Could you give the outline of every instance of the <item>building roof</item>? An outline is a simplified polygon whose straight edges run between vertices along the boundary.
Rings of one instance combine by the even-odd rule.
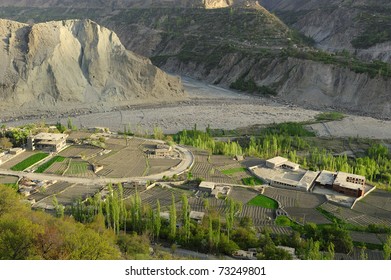
[[[67,134],[63,134],[47,133],[40,133],[32,137],[37,140],[48,141],[58,141],[66,139],[68,136]]]
[[[212,191],[215,187],[215,183],[212,182],[202,181],[199,185],[200,188],[210,189]]]
[[[281,165],[285,165],[291,167],[291,168],[297,170],[295,169],[299,169],[300,165],[299,164],[288,161],[286,162],[285,162]]]
[[[324,170],[320,173],[320,174],[316,180],[317,183],[324,185],[331,185],[334,183],[335,175],[335,174],[336,173]]]
[[[356,178],[365,182],[365,177],[360,175],[347,173],[343,172],[338,172],[336,177],[334,183],[335,184],[348,189],[354,189],[352,190],[362,189],[363,187],[363,185],[358,183],[349,182],[347,181],[348,177],[352,178]]]
[[[289,161],[285,158],[280,156],[278,156],[267,160],[265,161],[268,163],[270,163],[276,165],[281,165]]]
[[[205,212],[193,211],[191,211],[189,215],[190,218],[196,220],[202,220],[205,215]]]
[[[301,188],[305,188],[307,190],[311,187],[318,176],[319,172],[315,171],[307,171],[301,179],[297,185],[297,186]]]

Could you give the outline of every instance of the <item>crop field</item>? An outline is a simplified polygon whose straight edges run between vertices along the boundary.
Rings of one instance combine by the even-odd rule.
[[[321,195],[304,192],[300,191],[283,189],[275,188],[271,187],[267,187],[265,190],[264,195],[274,199],[279,202],[281,208],[288,207],[311,208],[316,208],[327,200]]]
[[[188,200],[190,207],[191,211],[195,211],[204,212],[206,211],[205,207],[205,203],[204,199],[195,197],[189,197]]]
[[[29,199],[33,199],[37,202],[41,201],[43,199],[53,195],[58,195],[56,194],[60,193],[71,186],[73,185],[71,183],[63,182],[58,182],[54,184],[45,189],[40,190],[40,191],[29,196]]]
[[[209,162],[208,157],[208,152],[194,149],[192,151],[195,156],[195,162],[191,171],[194,178],[201,178],[207,181],[210,181],[218,183],[225,183],[232,184],[236,183],[235,180],[224,174],[215,166]]]
[[[149,165],[148,173],[146,175],[156,174],[161,173],[170,169],[170,168],[175,166],[179,164],[182,161],[179,159],[175,159],[157,158],[150,158],[148,159]]]
[[[48,154],[44,153],[37,153],[32,155],[20,162],[10,168],[11,170],[16,171],[22,171],[40,161],[48,156]]]
[[[275,225],[268,225],[266,226],[260,226],[256,227],[259,232],[261,232],[266,228],[270,230],[272,234],[281,234],[290,235],[294,232],[293,231],[291,227],[286,227]]]
[[[243,203],[241,204],[245,204],[247,203],[252,199],[258,195],[259,193],[254,190],[245,188],[237,187],[233,187],[230,192],[229,197],[233,199],[235,201]]]
[[[245,217],[249,217],[253,220],[254,226],[262,226],[269,225],[273,224],[274,216],[274,211],[273,209],[269,209],[258,206],[243,205],[242,211],[239,213],[238,217],[240,218]]]
[[[71,157],[78,157],[89,158],[97,154],[102,151],[104,150],[102,149],[94,146],[88,145],[74,145],[64,150],[59,153],[60,156],[68,158]]]
[[[391,192],[389,192],[381,190],[376,190],[372,192],[368,195],[368,196],[361,200],[362,201],[357,202],[354,209],[358,211],[361,211],[357,209],[363,209],[363,211],[371,211],[372,208],[372,212],[371,214],[377,210],[375,209],[383,210],[389,212],[389,216],[391,216]]]
[[[241,166],[240,162],[235,161],[232,157],[230,157],[222,155],[212,155],[211,158],[211,163],[215,166],[220,170],[234,168],[241,167]]]
[[[151,189],[141,192],[140,195],[141,198],[143,203],[151,205],[151,207],[155,208],[157,203],[158,199],[162,210],[168,209],[168,208],[172,203],[172,195],[174,195],[177,208],[180,206],[180,202],[181,198],[183,192],[179,190],[165,188],[159,187],[155,187]]]
[[[69,165],[69,163],[71,159],[66,159],[64,160],[59,162],[57,161],[50,165],[45,171],[45,173],[52,174],[62,175],[67,169]]]
[[[380,234],[365,232],[350,231],[350,235],[351,235],[353,241],[356,242],[368,243],[371,244],[382,245],[384,241],[384,239],[383,239],[385,234]]]
[[[34,151],[26,151],[16,156],[10,160],[6,162],[1,165],[0,164],[1,168],[5,169],[9,169],[13,166],[35,154],[37,153]]]
[[[329,203],[325,203],[320,207],[324,210],[330,213],[336,217],[346,222],[354,225],[363,226],[367,226],[373,224],[391,226],[391,221],[388,219],[384,219],[357,211],[356,209],[349,209],[342,207]]]
[[[289,215],[293,220],[299,223],[309,223],[309,222],[317,224],[328,224],[332,223],[328,219],[315,209],[313,208],[306,208],[292,207],[288,207],[284,209]]]
[[[268,197],[262,195],[258,195],[252,199],[246,204],[249,206],[256,206],[269,209],[277,209],[278,207],[278,203],[274,200]]]
[[[16,184],[18,180],[18,177],[13,176],[3,175],[0,174],[0,184]]]
[[[127,147],[104,159],[98,162],[98,164],[103,165],[104,169],[97,174],[103,175],[114,178],[143,176],[145,172],[147,167],[145,158],[141,150]]]
[[[69,167],[65,173],[65,175],[70,176],[80,177],[85,178],[89,178],[94,177],[96,176],[94,172],[93,171],[92,166],[87,162],[80,160],[71,160],[69,164]]]
[[[95,185],[85,185],[77,184],[67,188],[63,191],[60,193],[56,194],[57,199],[59,204],[61,204],[65,206],[70,205],[75,201],[80,198],[80,199],[84,200],[88,197],[91,197],[101,190],[101,186]]]
[[[55,163],[62,163],[65,159],[65,158],[60,156],[56,156],[50,159],[50,160],[39,166],[35,172],[38,173],[42,173],[49,168]],[[61,173],[55,173],[58,174],[63,174]]]

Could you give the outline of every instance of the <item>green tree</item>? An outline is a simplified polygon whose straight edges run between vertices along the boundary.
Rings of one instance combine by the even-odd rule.
[[[160,206],[160,202],[161,201],[157,200],[157,207],[154,218],[154,222],[155,236],[158,241],[159,239],[161,227],[162,226],[161,221],[160,213],[161,211]]]
[[[172,203],[170,207],[169,223],[170,227],[169,238],[172,240],[174,240],[176,236],[177,219],[176,215],[176,211],[175,198],[173,193],[172,195]]]
[[[386,260],[390,260],[391,254],[391,235],[389,235],[386,240],[384,244],[383,245],[383,251],[384,259]]]
[[[182,218],[183,224],[183,239],[187,242],[189,241],[191,232],[190,229],[190,206],[188,202],[187,196],[184,194],[183,193],[182,200],[182,214],[183,220]]]

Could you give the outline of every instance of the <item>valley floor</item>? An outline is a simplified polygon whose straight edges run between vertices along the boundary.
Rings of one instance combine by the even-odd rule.
[[[209,124],[211,128],[229,129],[242,128],[257,125],[286,122],[312,121],[319,111],[301,108],[291,104],[279,102],[273,98],[263,98],[237,93],[233,91],[206,84],[187,78],[182,78],[185,88],[189,95],[189,100],[173,103],[167,103],[160,105],[136,105],[119,110],[82,114],[72,114],[73,123],[79,127],[108,127],[112,131],[123,131],[124,127],[130,126],[135,133],[152,133],[155,126],[161,127],[165,133],[175,133],[184,129],[190,129],[196,124],[198,129],[205,129]],[[356,137],[380,139],[391,139],[391,121],[374,119],[370,117],[348,115],[344,120],[332,122],[314,124],[310,126],[320,136],[345,137]],[[43,120],[37,119],[25,118],[8,122],[7,126],[15,126]],[[65,125],[69,115],[47,117],[43,119],[48,123],[55,123],[60,120]]]

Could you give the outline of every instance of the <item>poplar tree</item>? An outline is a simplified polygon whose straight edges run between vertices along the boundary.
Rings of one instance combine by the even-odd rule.
[[[190,237],[190,208],[187,197],[185,194],[182,197],[182,208],[183,226],[183,231],[184,239],[187,243],[189,241]]]
[[[173,240],[175,239],[176,235],[176,213],[175,198],[173,193],[172,196],[172,204],[170,208],[169,222],[170,226],[170,232],[169,237]]]
[[[155,214],[154,225],[156,239],[159,240],[160,233],[161,227],[161,220],[160,213],[161,211],[160,206],[160,202],[161,201],[157,200],[157,209]]]

